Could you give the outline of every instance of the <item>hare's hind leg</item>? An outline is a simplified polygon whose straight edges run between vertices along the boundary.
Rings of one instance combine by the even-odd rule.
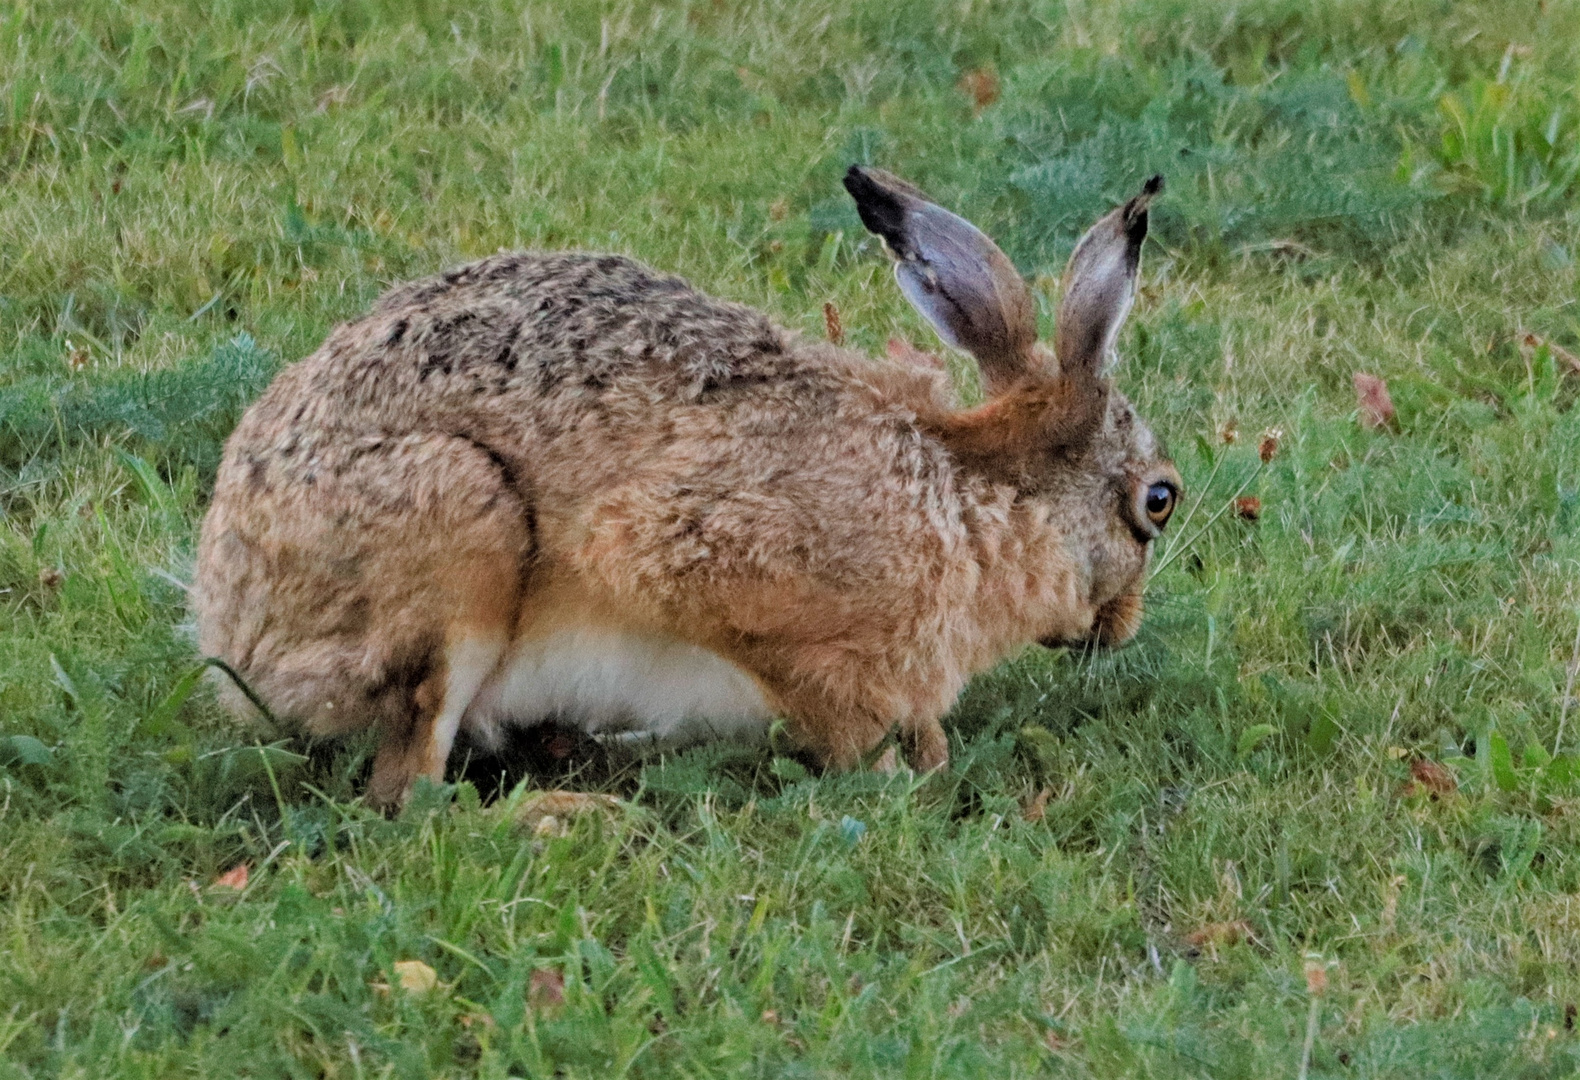
[[[196,605],[202,650],[232,663],[276,714],[318,736],[372,730],[380,737],[367,799],[388,810],[401,804],[420,775],[440,778],[463,713],[493,669],[512,633],[532,549],[531,514],[504,464],[471,439],[437,434],[374,436],[320,444],[309,471],[261,454],[226,463],[200,546]]]
[[[367,798],[371,804],[391,810],[403,803],[420,777],[440,781],[464,715],[504,655],[518,610],[532,540],[526,507],[496,461],[468,441],[448,439],[425,446],[410,464],[425,475],[419,480],[407,474],[419,521],[404,521],[395,571],[421,582],[396,617],[398,624],[433,627],[435,640],[424,677],[412,691],[404,709],[385,710]]]
[[[458,638],[448,646],[431,674],[414,690],[411,712],[391,717],[383,726],[367,794],[369,803],[390,810],[403,803],[420,776],[440,782],[464,713],[498,663],[505,650],[506,638],[503,633],[482,631]]]
[[[429,595],[404,614],[411,622],[442,612],[444,641],[430,652],[426,674],[400,708],[383,710],[379,745],[367,791],[368,803],[389,811],[402,805],[421,776],[440,782],[464,714],[499,663],[505,651],[519,602],[524,516],[517,520],[508,513],[472,516],[465,532],[441,530],[433,535],[444,539],[443,551],[431,550],[421,564],[408,570],[427,581]],[[464,498],[467,493],[457,492],[451,497]]]

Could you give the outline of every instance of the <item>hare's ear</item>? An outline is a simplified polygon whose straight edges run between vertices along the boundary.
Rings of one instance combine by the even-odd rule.
[[[853,198],[865,227],[882,237],[897,260],[895,276],[904,295],[950,345],[968,352],[978,361],[989,395],[1000,392],[1039,367],[1032,350],[1036,339],[1035,305],[1027,286],[1003,252],[988,237],[964,219],[938,206],[916,187],[880,169],[851,165],[843,183]]]
[[[1163,176],[1149,178],[1140,193],[1096,223],[1077,244],[1065,272],[1063,295],[1057,318],[1055,349],[1061,372],[1069,376],[1098,376],[1112,351],[1116,337],[1133,304],[1142,244],[1147,234],[1149,202],[1163,189]]]

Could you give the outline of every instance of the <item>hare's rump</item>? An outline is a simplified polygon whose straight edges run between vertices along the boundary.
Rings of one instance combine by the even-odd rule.
[[[461,713],[504,649],[519,602],[524,568],[531,551],[530,513],[487,452],[462,438],[441,435],[355,436],[330,432],[264,453],[227,460],[219,475],[213,514],[203,535],[196,601],[203,652],[229,658],[273,709],[316,735],[342,734],[377,726],[382,732],[370,797],[385,804],[399,799],[412,774],[441,768]]]

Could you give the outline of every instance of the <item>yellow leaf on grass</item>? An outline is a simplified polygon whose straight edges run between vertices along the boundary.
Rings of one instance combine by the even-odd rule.
[[[400,987],[413,994],[420,995],[430,992],[438,985],[437,972],[424,962],[416,960],[397,961],[393,966]]]
[[[620,810],[621,804],[618,799],[602,793],[584,793],[557,790],[535,793],[527,797],[521,804],[516,813],[517,825],[536,835],[561,835],[565,830],[564,826],[571,818],[590,812]]]

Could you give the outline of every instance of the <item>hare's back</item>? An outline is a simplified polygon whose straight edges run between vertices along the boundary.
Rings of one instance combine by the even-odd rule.
[[[433,384],[456,378],[542,393],[568,387],[581,395],[607,387],[629,374],[660,378],[666,391],[693,400],[731,382],[758,380],[784,366],[785,334],[758,310],[702,294],[680,278],[659,272],[621,255],[525,252],[499,255],[390,290],[362,325],[384,348],[385,355],[412,358],[422,379]]]

